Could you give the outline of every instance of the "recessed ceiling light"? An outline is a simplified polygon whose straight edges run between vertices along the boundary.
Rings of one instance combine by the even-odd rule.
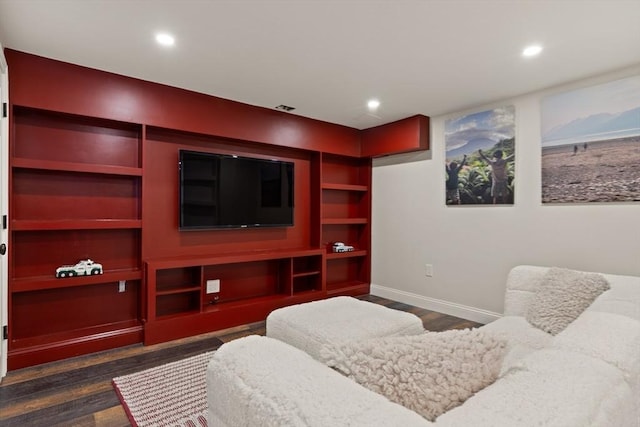
[[[155,37],[157,43],[163,46],[168,46],[166,47],[173,46],[175,43],[175,38],[171,35],[167,33],[157,33]]]
[[[542,46],[538,45],[532,45],[527,47],[523,50],[522,55],[526,57],[532,57],[537,55],[543,50]]]
[[[374,111],[380,106],[380,102],[376,99],[372,99],[368,101],[367,106],[369,110]]]

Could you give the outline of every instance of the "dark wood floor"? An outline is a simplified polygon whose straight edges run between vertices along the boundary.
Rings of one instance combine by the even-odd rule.
[[[128,374],[212,350],[231,340],[251,334],[265,334],[265,322],[259,322],[234,328],[151,346],[136,345],[9,372],[0,385],[0,425],[5,427],[14,426],[110,426],[118,427],[130,425],[111,384],[111,378]],[[373,296],[367,296],[361,298],[392,308],[414,313],[422,319],[426,329],[433,331],[473,327],[479,324],[454,317]]]

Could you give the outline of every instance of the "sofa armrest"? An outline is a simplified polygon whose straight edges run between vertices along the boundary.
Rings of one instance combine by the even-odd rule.
[[[507,277],[504,304],[504,316],[519,316],[526,317],[527,311],[531,300],[535,292],[549,268],[529,265],[520,265],[511,269]]]
[[[207,368],[207,395],[210,421],[229,426],[378,426],[398,425],[409,426],[427,426],[432,424],[417,414],[361,386],[319,362],[301,350],[275,339],[254,335],[232,341],[223,345],[214,355]]]

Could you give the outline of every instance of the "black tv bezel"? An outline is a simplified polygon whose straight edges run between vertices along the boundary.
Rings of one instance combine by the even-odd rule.
[[[178,181],[179,200],[178,227],[179,231],[234,230],[264,228],[282,228],[293,227],[295,222],[295,162],[291,161],[274,158],[264,158],[241,155],[191,150],[189,149],[180,149],[178,155],[179,183]],[[245,224],[202,225],[204,226],[183,226],[184,189],[183,167],[182,169],[183,155],[186,153],[207,157],[237,159],[256,161],[266,163],[274,163],[286,165],[290,165],[292,170],[291,191],[291,223],[286,223]]]

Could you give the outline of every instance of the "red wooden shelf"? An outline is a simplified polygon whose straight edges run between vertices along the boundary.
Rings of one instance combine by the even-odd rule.
[[[249,298],[226,302],[221,302],[213,304],[207,306],[202,310],[205,312],[209,312],[223,310],[229,308],[246,306],[257,305],[267,302],[277,301],[288,296],[285,294],[274,294],[260,297]]]
[[[303,256],[322,255],[325,250],[316,248],[302,248],[300,249],[288,249],[265,251],[256,251],[233,253],[223,254],[203,255],[197,256],[191,255],[151,259],[146,260],[147,265],[151,268],[157,270],[183,267],[216,265],[280,259]]]
[[[234,301],[217,303],[206,306],[203,310],[203,312],[214,312],[232,308],[238,308],[248,306],[260,305],[272,302],[282,302],[288,299],[292,298],[292,296],[287,294],[274,294],[260,297],[243,299]],[[295,297],[318,295],[323,291],[317,290],[305,290],[300,292],[295,292]],[[282,304],[286,306],[286,303]]]
[[[368,218],[322,218],[322,224],[327,225],[340,225],[361,224],[368,224]]]
[[[354,293],[356,294],[360,292],[364,293],[368,293],[369,289],[369,284],[364,282],[356,281],[346,281],[348,282],[343,282],[327,284],[327,296],[336,295],[334,294]]]
[[[127,167],[121,166],[97,164],[66,162],[21,158],[12,158],[12,167],[16,168],[61,171],[100,174],[132,176],[142,176],[142,168]]]
[[[119,271],[106,272],[101,275],[70,277],[68,278],[56,278],[52,276],[44,276],[14,279],[10,283],[10,292],[24,292],[37,290],[52,289],[79,286],[86,286],[104,283],[115,282],[122,280],[142,280],[142,270],[121,270]]]
[[[194,308],[188,310],[167,314],[158,314],[155,321],[164,321],[174,319],[178,319],[188,317],[192,317],[201,313],[199,308]]]
[[[140,321],[136,320],[127,320],[119,322],[101,325],[55,333],[44,336],[17,338],[12,340],[12,346],[15,351],[9,351],[9,357],[14,356],[22,349],[27,349],[32,352],[38,350],[39,348],[46,349],[53,346],[58,347],[62,347],[83,342],[106,338],[136,331],[142,332],[142,327]]]
[[[15,220],[11,221],[11,226],[12,230],[17,231],[50,230],[69,230],[92,229],[138,229],[142,228],[142,221],[135,219],[82,219],[80,220]]]
[[[295,278],[301,277],[305,277],[318,275],[322,272],[318,271],[308,271],[304,272],[301,272],[293,273],[292,277]]]
[[[322,189],[329,190],[355,191],[360,192],[367,192],[369,188],[365,185],[340,184],[337,183],[322,183]]]
[[[330,252],[326,254],[326,260],[339,259],[355,257],[362,257],[366,256],[368,252],[365,250],[354,250],[354,251],[338,253]]]
[[[200,286],[193,286],[191,287],[175,288],[164,290],[156,291],[156,296],[171,295],[180,294],[185,293],[198,292],[202,291]]]

